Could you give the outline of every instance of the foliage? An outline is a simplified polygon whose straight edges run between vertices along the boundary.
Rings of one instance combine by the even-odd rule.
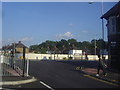
[[[88,53],[89,54],[94,54],[95,52],[95,41],[96,43],[96,47],[101,49],[105,48],[106,50],[108,46],[107,47],[107,42],[103,41],[103,39],[94,40],[96,39],[91,40],[91,42],[87,41],[79,42],[75,39],[71,39],[65,40],[66,39],[62,39],[59,41],[52,41],[48,40],[44,42],[40,43],[42,44],[36,45],[31,45],[29,48],[30,51],[36,53],[41,53],[45,54],[47,51],[52,54],[53,53],[67,54],[69,50],[77,49],[82,50]]]

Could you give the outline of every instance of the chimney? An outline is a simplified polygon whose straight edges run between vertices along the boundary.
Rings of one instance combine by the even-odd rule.
[[[17,42],[20,43],[21,43],[21,41]]]

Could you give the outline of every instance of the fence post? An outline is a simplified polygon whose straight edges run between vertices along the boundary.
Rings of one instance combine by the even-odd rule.
[[[28,77],[29,69],[29,60],[27,60],[27,75]]]
[[[23,47],[23,78],[25,75],[24,76],[25,73],[25,47]]]

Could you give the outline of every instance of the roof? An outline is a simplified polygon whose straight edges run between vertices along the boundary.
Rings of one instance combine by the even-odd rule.
[[[19,41],[20,42],[16,44],[16,47],[19,48],[24,48],[22,47],[28,48],[26,46]]]
[[[120,1],[115,5],[107,12],[100,18],[102,19],[103,18],[107,19],[111,16],[115,16],[120,15]]]
[[[28,48],[23,44],[22,44],[20,40],[18,43],[12,43],[12,45],[5,46],[1,49],[5,49],[8,50],[15,48],[13,47],[20,48],[24,48],[22,47]],[[15,45],[15,46],[14,47],[14,45]]]

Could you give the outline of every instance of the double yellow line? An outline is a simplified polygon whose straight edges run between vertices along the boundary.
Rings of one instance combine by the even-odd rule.
[[[120,87],[120,85],[109,82],[101,79],[99,79],[89,75],[83,75],[83,76],[91,78],[105,83],[115,86]]]

